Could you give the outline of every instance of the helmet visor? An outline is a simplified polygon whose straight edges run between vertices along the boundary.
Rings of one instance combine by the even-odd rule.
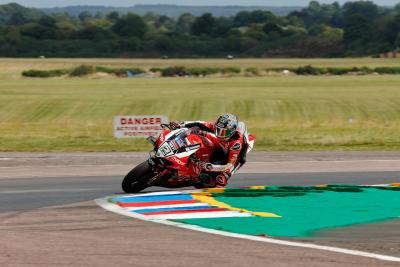
[[[234,129],[230,129],[217,127],[215,129],[216,136],[219,138],[227,139],[228,138],[232,136],[235,130]]]

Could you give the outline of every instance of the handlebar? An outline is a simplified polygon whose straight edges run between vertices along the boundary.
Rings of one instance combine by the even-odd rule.
[[[171,130],[171,129],[168,124],[163,124],[159,125],[163,128],[166,128]]]

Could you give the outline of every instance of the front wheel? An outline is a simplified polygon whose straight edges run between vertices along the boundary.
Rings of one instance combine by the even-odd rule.
[[[154,172],[153,172],[151,167],[147,161],[145,161],[134,168],[127,174],[122,182],[122,188],[125,193],[136,193],[141,191],[148,187],[147,181],[154,176]]]

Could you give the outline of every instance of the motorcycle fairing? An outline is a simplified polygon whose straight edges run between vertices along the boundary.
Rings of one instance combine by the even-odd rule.
[[[188,138],[186,133],[188,129],[186,128],[182,128],[180,129],[174,130],[164,135],[164,133],[160,135],[160,140],[165,140],[159,146],[155,156],[167,158],[175,156],[179,158],[183,158],[191,156],[194,153],[201,147],[201,144],[197,143],[190,142]]]

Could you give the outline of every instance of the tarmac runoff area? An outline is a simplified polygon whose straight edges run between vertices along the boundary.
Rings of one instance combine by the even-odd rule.
[[[139,266],[153,266],[162,264],[166,266],[197,266],[202,265],[221,266],[353,266],[361,264],[368,266],[400,266],[399,262],[392,262],[305,248],[284,246],[203,233],[128,218],[103,210],[91,200],[120,192],[122,175],[147,156],[143,153],[68,153],[64,154],[0,153],[0,249],[0,266],[59,266],[63,265],[82,266],[108,266],[116,264]],[[380,184],[400,182],[400,153],[379,152],[375,153],[319,153],[256,153],[252,154],[246,167],[231,180],[230,186],[275,185],[310,185],[331,183],[364,184]],[[398,219],[381,223],[343,228],[320,233],[316,238],[298,241],[358,250],[400,257],[400,223]],[[153,188],[147,191],[160,190]]]

